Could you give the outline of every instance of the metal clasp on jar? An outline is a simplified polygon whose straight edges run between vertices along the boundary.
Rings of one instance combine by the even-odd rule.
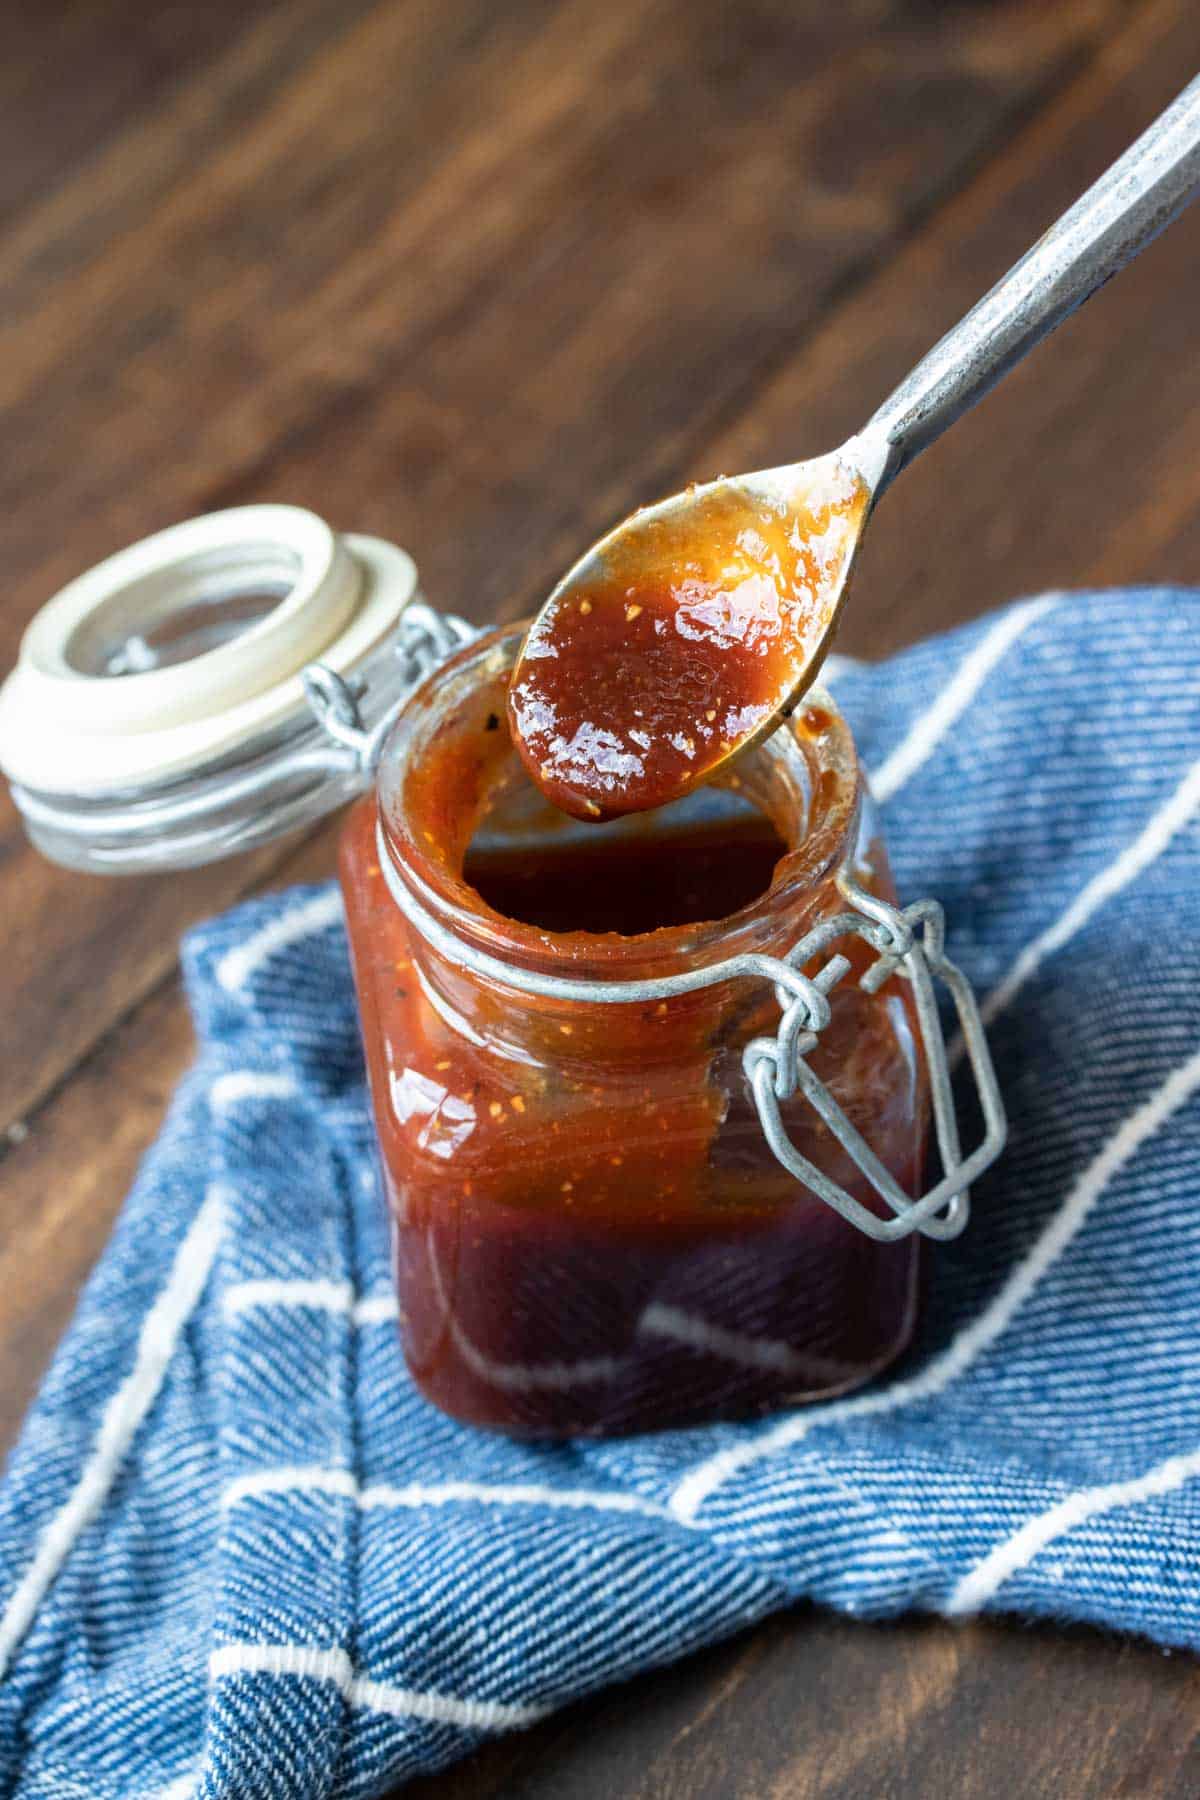
[[[961,1234],[969,1218],[969,1186],[1002,1154],[1008,1126],[977,1003],[967,978],[944,954],[944,909],[930,898],[899,909],[873,896],[843,874],[837,886],[851,910],[822,921],[781,960],[775,991],[783,1014],[775,1037],[753,1039],[742,1057],[767,1142],[782,1166],[827,1204],[871,1238],[888,1242],[918,1232],[942,1241]],[[813,978],[799,972],[846,937],[862,938],[878,955],[859,980],[863,989],[873,994],[895,973],[911,984],[930,1080],[934,1122],[943,1171],[941,1179],[919,1199],[906,1195],[807,1061],[832,1017],[829,994],[851,970],[847,957],[833,953]],[[780,1106],[800,1092],[894,1216],[879,1218],[798,1151],[784,1128]],[[935,977],[945,983],[953,1002],[983,1116],[985,1136],[964,1158],[954,1106],[948,1052],[934,988]]]
[[[386,739],[416,684],[477,634],[476,629],[455,615],[441,613],[423,601],[410,602],[397,630],[394,652],[401,666],[402,691],[370,727],[364,721],[361,705],[369,686],[365,678],[346,679],[320,662],[310,664],[301,672],[308,705],[327,737],[339,746],[351,752],[365,787],[373,776]]]

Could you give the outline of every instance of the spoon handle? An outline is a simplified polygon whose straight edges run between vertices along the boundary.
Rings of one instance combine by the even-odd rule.
[[[879,490],[990,389],[1030,350],[1145,247],[1200,191],[1200,81],[1198,77],[966,316],[941,339],[875,413],[861,437],[888,446]]]

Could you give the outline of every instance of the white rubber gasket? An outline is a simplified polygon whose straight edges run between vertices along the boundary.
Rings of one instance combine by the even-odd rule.
[[[346,675],[392,630],[417,589],[417,569],[404,551],[377,538],[335,534],[323,520],[301,508],[273,505],[238,508],[188,521],[125,549],[69,584],[39,612],[24,635],[17,667],[0,689],[0,766],[9,779],[37,791],[90,796],[153,785],[215,763],[306,708],[301,671],[315,659]],[[72,642],[109,607],[143,601],[151,610],[227,587],[247,589],[265,585],[287,587],[278,604],[234,638],[186,661],[143,673],[101,677],[84,673],[69,660]]]

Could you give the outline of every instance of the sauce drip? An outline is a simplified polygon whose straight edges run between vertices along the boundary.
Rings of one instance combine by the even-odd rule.
[[[753,497],[740,483],[716,482],[683,507],[636,516],[604,543],[533,622],[514,672],[508,702],[511,734],[533,781],[563,811],[591,821],[660,806],[705,781],[717,766],[767,732],[815,673],[825,652],[869,497],[867,486],[848,466],[839,465],[779,500]]]

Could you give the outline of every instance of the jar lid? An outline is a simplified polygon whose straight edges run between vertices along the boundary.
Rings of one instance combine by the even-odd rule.
[[[438,619],[419,600],[416,567],[404,550],[373,537],[337,534],[318,516],[297,506],[261,505],[226,510],[180,524],[124,549],[71,582],[36,615],[23,637],[17,666],[0,689],[0,762],[32,840],[48,855],[73,867],[114,872],[189,866],[262,843],[327,814],[366,786],[371,776],[361,743],[420,673],[400,622],[409,614],[418,638],[437,634]],[[343,727],[331,737],[321,720],[330,716]]]

